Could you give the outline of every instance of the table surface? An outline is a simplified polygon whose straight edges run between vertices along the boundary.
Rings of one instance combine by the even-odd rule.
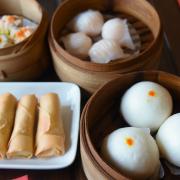
[[[162,20],[164,29],[164,46],[162,55],[161,62],[159,69],[168,72],[175,74],[179,76],[180,74],[180,8],[176,0],[149,0],[155,7],[158,11]],[[50,180],[63,179],[68,180],[70,179],[77,180],[75,179],[82,180],[86,179],[84,173],[82,169],[79,149],[78,147],[78,152],[75,160],[73,164],[67,168],[59,170],[47,170],[43,171],[23,170],[0,170],[0,180],[7,180],[15,178],[27,174],[31,180]],[[40,3],[48,10],[49,14],[52,14],[58,3],[58,0],[39,0]],[[42,78],[37,81],[59,81],[53,69],[45,73]],[[179,178],[173,177],[174,180]],[[165,179],[173,179],[168,177]]]

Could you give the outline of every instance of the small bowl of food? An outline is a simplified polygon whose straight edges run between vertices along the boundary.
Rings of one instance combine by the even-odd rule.
[[[118,74],[131,72],[141,70],[145,70],[154,69],[158,67],[162,46],[162,26],[158,14],[151,4],[146,1],[130,0],[111,1],[95,0],[88,0],[84,2],[79,0],[71,1],[69,0],[62,3],[55,12],[52,19],[49,36],[49,43],[53,59],[55,70],[62,81],[71,81],[76,83],[89,92],[93,92],[101,85],[114,77]]]
[[[100,88],[89,100],[85,107],[81,118],[80,139],[82,163],[86,176],[91,179],[97,175],[98,179],[145,179],[149,178],[158,179],[161,177],[178,177],[180,167],[179,162],[180,155],[179,150],[179,145],[178,141],[179,137],[179,133],[178,128],[180,107],[179,109],[180,91],[180,78],[164,72],[156,71],[150,71],[148,72],[136,72],[123,75],[110,81]]]
[[[44,49],[46,48],[45,43],[45,37],[47,30],[48,21],[48,17],[46,12],[40,5],[37,1],[31,0],[23,1],[17,0],[13,1],[9,0],[2,0],[0,3],[0,67],[1,65],[0,74],[0,81],[27,80],[31,80],[35,78],[39,77],[46,68],[47,64],[47,60]]]

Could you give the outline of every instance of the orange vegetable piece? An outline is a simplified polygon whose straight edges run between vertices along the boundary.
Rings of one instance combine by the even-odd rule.
[[[154,97],[156,94],[154,90],[150,90],[148,94],[150,94],[148,95]]]
[[[126,137],[125,143],[130,147],[134,145],[134,139],[130,137],[128,137],[127,139]]]
[[[13,23],[15,21],[15,17],[13,16],[8,16],[7,19],[9,23]]]

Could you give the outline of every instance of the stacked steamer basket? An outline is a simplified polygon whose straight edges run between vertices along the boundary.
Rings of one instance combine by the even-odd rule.
[[[174,104],[174,113],[179,112],[180,92],[180,78],[169,74],[164,72],[153,71],[147,72],[131,73],[121,76],[110,81],[99,89],[89,100],[85,107],[81,118],[80,135],[80,145],[82,161],[84,170],[86,175],[88,179],[130,179],[121,172],[113,168],[110,164],[106,162],[100,154],[100,148],[104,137],[116,129],[127,125],[124,121],[119,114],[119,107],[120,99],[126,90],[134,84],[140,81],[152,81],[158,83],[168,89],[173,98]],[[165,177],[171,177],[171,176],[165,167]],[[118,155],[121,156],[121,154]]]
[[[103,0],[89,0],[85,1],[77,0],[67,0],[60,5],[55,12],[52,20],[50,29],[49,42],[54,64],[55,69],[60,79],[64,81],[68,81],[76,83],[86,90],[91,93],[95,91],[98,87],[109,80],[113,78],[118,74],[131,72],[141,70],[148,70],[155,69],[159,66],[159,61],[162,48],[162,29],[159,17],[157,13],[153,7],[146,1],[142,0],[121,0],[117,1]],[[71,55],[60,46],[59,43],[60,36],[62,31],[69,22],[74,17],[79,13],[88,9],[95,9],[100,11],[103,13],[115,13],[118,17],[126,18],[137,31],[140,37],[141,44],[140,53],[137,55],[133,55],[127,58],[113,61],[107,64],[99,64],[82,60],[78,58]]]
[[[43,57],[45,46],[45,35],[47,30],[48,20],[47,14],[38,3],[37,1],[33,0],[28,0],[24,1],[20,0],[0,0],[0,11],[1,15],[19,15],[24,17],[38,24],[38,26],[34,33],[23,41],[15,45],[8,47],[0,49],[0,81],[11,81],[31,80],[36,78],[40,76],[47,66],[47,58]]]

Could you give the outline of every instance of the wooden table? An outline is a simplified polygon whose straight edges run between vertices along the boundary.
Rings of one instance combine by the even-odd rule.
[[[149,0],[157,9],[163,22],[165,34],[164,32],[164,46],[162,55],[161,62],[159,69],[178,75],[180,75],[180,8],[175,0]],[[15,178],[27,174],[31,180],[61,180],[59,179],[67,180],[71,179],[76,180],[86,179],[84,173],[82,169],[79,148],[78,150],[77,157],[72,165],[67,168],[59,170],[47,170],[43,171],[23,170],[0,170],[0,180],[7,180]],[[39,0],[46,8],[51,14],[56,6],[58,0]],[[59,81],[52,68],[51,70],[44,75],[39,81]],[[168,177],[165,179],[172,179]],[[173,179],[178,179],[174,177]]]

